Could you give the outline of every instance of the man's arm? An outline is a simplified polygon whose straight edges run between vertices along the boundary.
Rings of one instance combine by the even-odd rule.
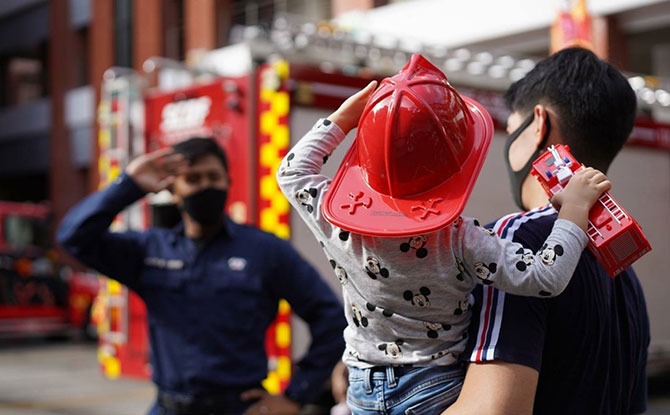
[[[288,242],[277,239],[277,243],[268,250],[268,261],[275,263],[274,277],[272,283],[272,289],[277,297],[284,298],[290,303],[292,310],[306,322],[310,331],[311,343],[304,357],[294,365],[291,380],[283,395],[269,395],[265,391],[257,389],[247,391],[242,394],[242,400],[259,399],[245,411],[245,415],[277,414],[282,415],[297,415],[302,405],[312,402],[322,391],[336,364],[341,358],[344,348],[343,331],[346,325],[342,305],[334,293],[313,267],[298,254]]]
[[[143,196],[144,192],[126,175],[123,175],[107,188],[89,196],[77,204],[69,211],[60,224],[57,233],[57,242],[71,255],[86,265],[129,286],[133,287],[142,263],[143,252],[139,243],[139,235],[134,232],[110,232],[109,228],[114,219],[123,209]]]
[[[89,196],[70,210],[61,223],[57,232],[57,241],[69,253],[88,266],[134,289],[137,289],[137,279],[142,268],[144,255],[141,235],[136,232],[110,232],[109,228],[115,218],[122,210],[143,197],[146,193],[161,191],[173,183],[176,175],[184,171],[186,164],[182,156],[169,147],[136,157],[131,161],[122,175],[105,189]]]
[[[305,403],[310,401],[323,390],[323,386],[330,377],[334,367],[341,359],[345,346],[343,336],[343,332],[347,324],[344,315],[343,306],[333,291],[314,268],[293,249],[287,242],[282,253],[282,270],[286,276],[279,287],[281,296],[287,299],[295,313],[302,318],[309,327],[311,342],[305,356],[297,363],[290,383],[285,392],[287,396],[301,403]]]
[[[528,415],[532,414],[535,393],[539,374],[535,369],[521,365],[497,360],[492,362],[480,363],[471,363],[468,368],[463,388],[456,402],[441,415]]]

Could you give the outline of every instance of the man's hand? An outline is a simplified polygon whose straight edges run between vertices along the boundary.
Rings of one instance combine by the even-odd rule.
[[[371,81],[367,86],[358,92],[346,99],[335,112],[330,115],[328,119],[338,125],[344,132],[346,134],[358,125],[358,122],[361,115],[370,96],[377,87],[377,81]]]
[[[514,364],[501,361],[494,361],[486,363],[471,363],[468,367],[462,390],[456,402],[440,415],[532,415],[534,400],[539,374],[535,369],[518,364]]]
[[[349,385],[348,378],[348,369],[344,362],[339,361],[334,368],[331,374],[331,388],[333,397],[336,403],[346,402],[347,390]]]
[[[245,415],[299,415],[300,409],[300,405],[296,402],[289,399],[282,395],[270,395],[267,391],[260,389],[252,389],[242,393],[241,398],[244,401],[252,401],[257,400],[254,404],[249,407],[245,413]]]
[[[158,192],[165,189],[174,182],[176,176],[185,171],[187,167],[187,163],[181,154],[175,153],[173,149],[169,147],[146,154],[141,155],[130,162],[126,169],[127,174],[131,177],[140,188],[146,192]]]

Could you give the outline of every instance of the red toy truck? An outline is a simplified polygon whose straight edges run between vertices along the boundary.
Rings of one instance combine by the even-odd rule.
[[[610,276],[614,277],[646,253],[650,251],[651,247],[640,226],[617,202],[607,191],[600,198],[590,211],[587,233],[589,237],[588,247],[593,254],[603,265]],[[567,145],[559,144],[551,147],[533,163],[531,174],[537,178],[550,197],[561,191],[572,175],[583,167],[571,154]]]

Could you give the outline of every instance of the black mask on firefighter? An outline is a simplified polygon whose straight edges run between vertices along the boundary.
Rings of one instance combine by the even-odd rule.
[[[509,159],[509,151],[512,144],[530,125],[534,118],[534,113],[531,113],[507,138],[504,149],[505,162],[507,169],[513,197],[516,204],[521,210],[529,210],[523,205],[522,194],[522,186],[532,167],[532,163],[544,152],[546,143],[550,132],[550,124],[548,114],[546,118],[546,132],[533,154],[529,158],[525,165],[520,170],[514,170],[511,166]]]
[[[187,213],[197,222],[202,225],[215,225],[219,223],[223,215],[223,211],[227,198],[227,191],[210,187],[194,193],[184,198],[182,209]]]

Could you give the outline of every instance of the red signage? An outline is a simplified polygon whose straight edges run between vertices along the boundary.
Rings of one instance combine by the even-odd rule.
[[[589,49],[593,49],[591,26],[591,17],[588,12],[586,4],[586,0],[563,0],[563,7],[560,11],[550,30],[551,38],[551,52],[554,53],[564,48],[572,46],[580,46]]]
[[[650,118],[644,118],[638,117],[635,126],[627,143],[627,144],[632,145],[646,147],[656,148],[670,151],[670,124],[659,123]]]

